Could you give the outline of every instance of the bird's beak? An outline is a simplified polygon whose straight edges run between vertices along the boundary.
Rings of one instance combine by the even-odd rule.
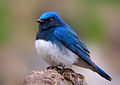
[[[37,19],[36,22],[40,23],[44,23],[46,21],[39,19]]]

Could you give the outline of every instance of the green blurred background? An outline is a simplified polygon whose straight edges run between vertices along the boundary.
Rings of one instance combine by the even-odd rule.
[[[32,70],[42,70],[46,68],[47,64],[40,59],[35,50],[34,45],[37,29],[38,31],[38,23],[36,23],[36,19],[39,18],[42,13],[52,11],[57,12],[65,22],[71,26],[77,33],[80,37],[83,42],[85,42],[91,52],[91,57],[96,64],[97,64],[109,74],[113,78],[112,82],[109,82],[102,78],[97,74],[93,72],[88,70],[75,67],[73,67],[76,71],[85,75],[88,85],[120,85],[120,0],[0,0],[0,85],[22,85],[25,77]]]

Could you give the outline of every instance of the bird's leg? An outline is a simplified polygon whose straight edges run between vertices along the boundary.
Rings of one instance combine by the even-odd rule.
[[[63,64],[62,69],[65,69],[65,65],[64,66]]]
[[[63,66],[62,67],[62,68],[60,72],[58,72],[62,75],[64,73],[65,69],[65,65]]]

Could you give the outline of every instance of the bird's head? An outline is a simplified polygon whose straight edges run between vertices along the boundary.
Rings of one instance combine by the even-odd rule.
[[[38,20],[37,18],[37,22],[40,23],[40,29],[46,30],[46,29],[58,27],[62,24],[64,23],[57,13],[53,12],[47,12],[43,14],[42,14]]]

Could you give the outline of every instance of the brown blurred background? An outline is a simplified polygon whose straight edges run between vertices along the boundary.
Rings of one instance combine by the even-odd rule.
[[[52,11],[56,12],[60,15],[62,19],[74,29],[80,37],[86,44],[91,52],[91,56],[94,62],[102,68],[106,72],[111,76],[113,80],[111,82],[107,81],[99,76],[99,75],[91,71],[84,69],[76,67],[73,67],[76,71],[85,75],[88,85],[120,85],[120,0],[0,0],[0,85],[22,85],[25,77],[31,70],[41,70],[45,69],[47,65],[37,56],[34,46],[35,39],[37,30],[38,30],[38,23],[36,23],[36,19],[39,18],[42,13]]]

